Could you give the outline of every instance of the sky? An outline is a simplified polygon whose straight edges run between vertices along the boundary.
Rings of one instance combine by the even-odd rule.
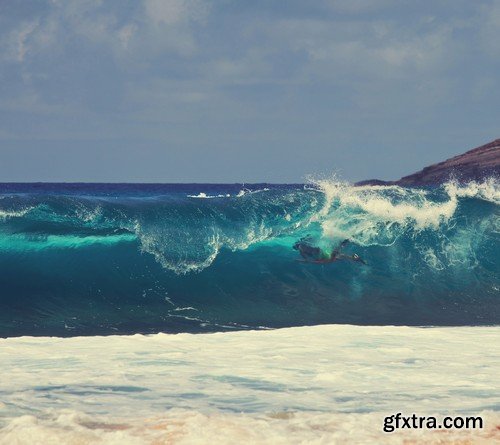
[[[64,181],[107,182],[302,182],[308,175],[323,176],[333,174],[350,181],[372,178],[394,179],[500,137],[500,0],[285,0],[22,0],[0,0],[0,182]]]

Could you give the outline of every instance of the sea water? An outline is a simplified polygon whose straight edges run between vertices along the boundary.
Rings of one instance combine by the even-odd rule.
[[[500,389],[497,376],[500,362],[499,187],[494,179],[480,183],[459,184],[452,182],[436,188],[354,187],[328,179],[301,185],[270,185],[4,184],[0,186],[0,333],[0,444],[171,443],[401,443],[405,440],[421,443],[490,443],[498,438]],[[481,430],[400,430],[390,434],[382,431],[384,417],[399,412],[426,416],[467,415],[482,416],[485,423]],[[323,265],[301,263],[292,244],[307,236],[312,244],[328,252],[347,239],[343,254],[358,254],[367,265],[346,260]]]
[[[499,212],[500,190],[495,180],[464,185],[452,183],[433,189],[408,189],[397,187],[354,187],[326,180],[304,185],[193,185],[5,184],[0,186],[0,336],[37,335],[61,336],[171,332],[209,332],[238,329],[270,328],[337,323],[372,325],[485,325],[498,323],[500,316],[500,216]],[[304,264],[292,246],[299,239],[309,235],[312,243],[329,252],[345,239],[351,240],[341,253],[359,255],[368,265],[347,261],[324,265]]]

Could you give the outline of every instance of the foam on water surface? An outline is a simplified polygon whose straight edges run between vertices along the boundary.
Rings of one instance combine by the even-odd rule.
[[[11,338],[0,340],[0,359],[3,371],[0,387],[1,443],[107,443],[213,443],[217,437],[217,443],[371,443],[382,440],[386,443],[472,443],[491,443],[499,438],[500,385],[498,381],[500,327],[429,328],[336,326],[326,325],[275,330],[206,334],[53,338]],[[483,430],[403,430],[390,434],[382,432],[383,417],[398,412],[428,416],[465,415],[483,415],[485,423]]]

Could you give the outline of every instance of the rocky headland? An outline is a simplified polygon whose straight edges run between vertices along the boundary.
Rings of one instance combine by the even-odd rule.
[[[432,165],[428,166],[417,172],[401,178],[395,181],[385,181],[373,179],[358,182],[356,185],[398,185],[407,187],[418,186],[426,186],[439,185],[453,178],[461,182],[480,181],[490,177],[496,177],[500,176],[500,138],[489,143],[473,149],[462,154]]]

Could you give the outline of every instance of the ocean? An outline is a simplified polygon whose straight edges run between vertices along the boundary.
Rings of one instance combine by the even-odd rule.
[[[65,443],[360,443],[387,442],[443,443],[459,440],[487,443],[498,438],[500,388],[497,377],[500,361],[500,241],[499,184],[494,180],[464,184],[450,182],[439,187],[413,188],[371,186],[357,187],[332,179],[317,179],[304,184],[0,184],[0,338],[0,363],[4,374],[0,386],[0,444]],[[382,432],[383,417],[400,411],[425,415],[470,414],[483,416],[487,425],[481,430],[400,430],[390,434]],[[343,242],[342,255],[358,255],[366,264],[347,258],[327,264],[304,263],[294,244],[301,241],[329,253]]]

